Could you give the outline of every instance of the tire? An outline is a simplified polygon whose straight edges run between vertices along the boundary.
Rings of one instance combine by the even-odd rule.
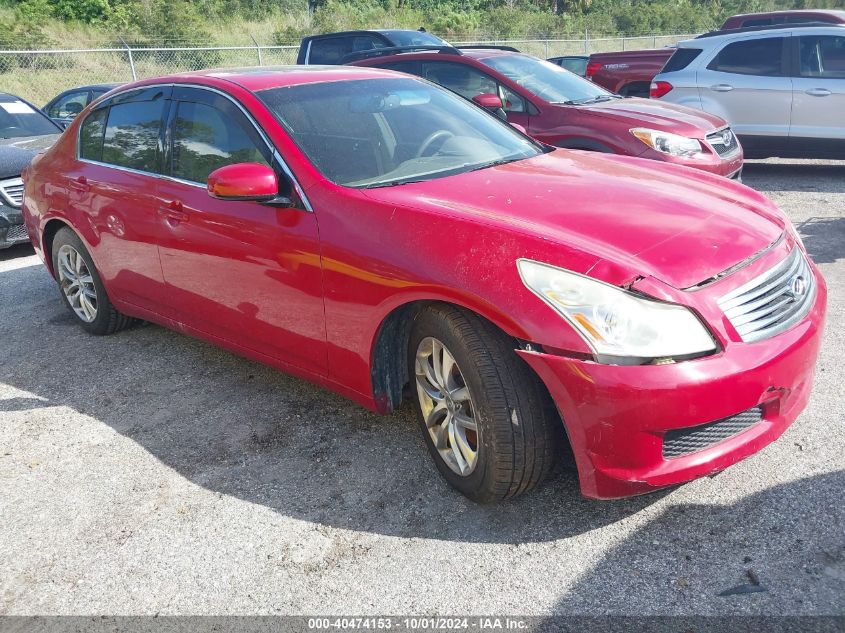
[[[78,236],[68,227],[59,230],[54,236],[51,256],[56,279],[63,302],[84,330],[95,335],[105,335],[115,333],[133,324],[135,319],[122,314],[116,310],[109,299],[99,274],[88,251]]]
[[[419,423],[429,450],[439,471],[451,485],[471,500],[481,503],[491,503],[514,497],[534,488],[552,472],[561,449],[563,429],[553,401],[540,381],[514,351],[515,342],[486,321],[471,313],[451,306],[440,305],[428,308],[418,313],[412,326],[409,347],[409,375]],[[454,361],[454,367],[438,349],[438,342]],[[434,363],[440,363],[442,371],[438,374]],[[455,396],[446,398],[445,391]]]

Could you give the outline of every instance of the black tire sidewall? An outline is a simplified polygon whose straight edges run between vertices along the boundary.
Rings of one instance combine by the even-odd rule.
[[[97,334],[106,333],[111,320],[112,307],[97,269],[90,254],[82,241],[75,232],[68,228],[63,228],[56,233],[52,245],[52,251],[51,255],[55,277],[63,303],[73,316],[78,324],[90,333]],[[97,315],[93,321],[89,323],[82,320],[73,309],[60,284],[58,256],[60,248],[65,245],[69,245],[74,248],[84,260],[92,277],[97,294]]]
[[[428,449],[441,475],[454,487],[471,499],[482,502],[491,490],[496,448],[492,423],[494,413],[491,408],[488,390],[497,386],[485,383],[478,371],[478,362],[465,340],[452,326],[449,315],[426,310],[419,314],[413,326],[409,343],[409,371],[411,386],[418,422]],[[462,476],[452,470],[441,457],[428,432],[417,392],[415,370],[416,352],[421,341],[427,337],[434,337],[444,344],[455,360],[469,390],[474,406],[474,415],[478,429],[478,454],[476,466],[468,476]]]

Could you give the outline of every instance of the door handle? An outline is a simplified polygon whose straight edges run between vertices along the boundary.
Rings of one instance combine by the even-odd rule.
[[[166,205],[159,206],[158,213],[170,224],[174,226],[189,220],[189,214],[184,211],[182,203],[178,201],[173,201]]]
[[[830,90],[822,88],[818,88],[814,89],[810,89],[804,92],[808,95],[818,97],[823,97],[831,95],[832,93]]]
[[[733,90],[735,88],[731,85],[727,84],[717,84],[712,86],[711,85],[711,90],[718,92],[728,92]]]
[[[69,186],[76,191],[82,192],[86,192],[90,191],[90,187],[85,176],[80,176],[70,181]]]

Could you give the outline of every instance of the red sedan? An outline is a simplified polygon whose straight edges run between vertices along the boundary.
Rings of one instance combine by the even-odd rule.
[[[803,409],[809,397],[825,312],[826,286],[786,217],[771,201],[750,189],[712,174],[638,159],[547,148],[455,94],[420,80],[373,68],[299,68],[208,72],[148,80],[119,88],[87,108],[25,174],[24,216],[33,244],[58,283],[62,299],[85,331],[109,335],[139,318],[162,324],[324,385],[382,414],[395,410],[406,393],[415,400],[424,439],[440,471],[454,487],[478,502],[499,500],[527,491],[543,479],[570,444],[586,496],[609,498],[641,493],[718,471],[760,449],[779,436]]]
[[[387,55],[378,50],[356,54],[373,56],[351,64],[384,68],[420,76],[448,88],[469,99],[494,98],[497,107],[503,106],[508,120],[521,126],[533,137],[552,146],[640,157],[692,167],[732,178],[740,178],[744,159],[742,148],[725,120],[699,110],[647,99],[621,97],[556,65],[513,50],[473,48],[443,48],[436,51],[411,52]]]

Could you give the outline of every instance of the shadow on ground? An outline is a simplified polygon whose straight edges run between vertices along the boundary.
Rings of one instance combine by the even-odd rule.
[[[827,263],[833,263],[838,260],[845,258],[845,217],[812,217],[796,225],[808,252],[816,263],[820,264]]]
[[[24,244],[2,249],[0,249],[0,261],[4,261],[26,257],[34,254],[34,249],[29,244]]]
[[[845,161],[832,164],[778,163],[747,161],[743,168],[743,182],[748,185],[758,190],[767,191],[790,191],[832,193],[845,193]]]
[[[0,283],[20,290],[22,295],[4,327],[15,329],[19,334],[0,352],[0,380],[27,393],[1,402],[0,410],[24,411],[47,406],[67,407],[98,420],[141,445],[150,454],[191,481],[207,489],[266,506],[286,516],[342,528],[392,535],[472,542],[524,543],[557,539],[583,533],[628,517],[658,500],[665,492],[624,501],[599,503],[581,498],[574,473],[565,471],[533,493],[508,504],[481,506],[469,502],[445,484],[430,461],[409,404],[390,417],[379,417],[323,389],[174,332],[148,324],[104,338],[84,334],[58,300],[54,285],[41,266],[31,266],[0,273]]]
[[[610,551],[598,564],[585,574],[554,610],[560,613],[623,613],[647,615],[659,604],[661,613],[696,614],[690,607],[707,595],[712,615],[735,613],[786,615],[810,612],[835,615],[845,614],[845,507],[842,503],[842,491],[845,487],[845,471],[810,477],[765,489],[729,506],[668,504],[647,523]],[[731,595],[718,596],[723,592],[732,590]]]

